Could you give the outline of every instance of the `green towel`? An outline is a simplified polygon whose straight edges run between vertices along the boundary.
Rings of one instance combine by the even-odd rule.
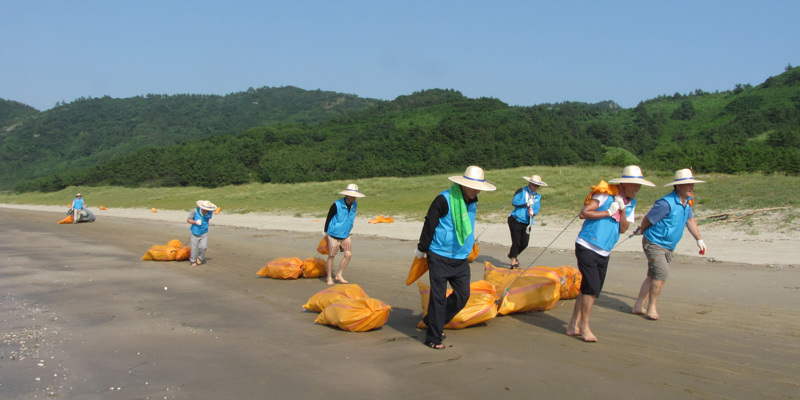
[[[463,196],[460,185],[454,183],[449,190],[450,200],[450,210],[453,221],[454,227],[459,244],[463,246],[467,237],[473,232],[473,228],[469,216],[466,203]]]

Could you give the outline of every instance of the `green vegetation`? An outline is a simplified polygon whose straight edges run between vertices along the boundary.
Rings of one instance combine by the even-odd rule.
[[[366,100],[328,92],[310,92],[295,88],[261,89],[224,96],[150,96],[131,99],[83,99],[32,117],[14,116],[24,121],[0,137],[0,165],[4,172],[0,188],[21,190],[58,191],[71,186],[180,187],[216,188],[259,183],[295,183],[460,173],[469,163],[489,169],[508,169],[527,165],[558,166],[623,166],[634,162],[649,170],[669,171],[689,167],[700,173],[800,175],[800,67],[787,70],[757,86],[736,84],[732,91],[709,93],[701,90],[643,101],[634,109],[622,109],[611,101],[591,104],[569,102],[516,108],[492,98],[468,99],[456,90],[431,89],[388,101]]]
[[[94,187],[71,187],[52,193],[33,192],[18,194],[0,193],[0,203],[54,205],[62,205],[66,208],[77,191],[82,193],[90,207],[130,208],[189,209],[196,199],[209,199],[222,207],[224,212],[266,212],[284,215],[324,217],[331,203],[350,181],[331,181],[315,183],[280,184],[249,184],[206,189],[197,187],[154,188]],[[484,221],[502,221],[510,209],[509,202],[515,190],[526,183],[521,177],[539,173],[549,186],[541,188],[543,207],[539,220],[544,223],[552,216],[574,216],[580,209],[590,187],[603,179],[607,180],[618,176],[622,172],[620,167],[569,167],[528,166],[517,168],[486,171],[487,179],[498,187],[497,191],[480,193],[479,216]],[[698,174],[698,178],[708,182],[696,185],[697,202],[695,207],[700,216],[723,212],[774,207],[800,207],[800,177],[777,175],[744,174],[740,175]],[[449,186],[448,174],[403,178],[373,178],[353,180],[368,197],[359,201],[360,216],[372,217],[380,215],[421,220],[434,197]],[[645,171],[645,177],[656,184],[655,188],[643,187],[638,194],[639,212],[645,213],[656,200],[670,191],[661,185],[672,181],[673,171]]]

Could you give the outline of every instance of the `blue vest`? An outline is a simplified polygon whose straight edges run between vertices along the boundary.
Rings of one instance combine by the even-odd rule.
[[[452,210],[450,194],[448,189],[441,193],[447,201],[448,207],[448,213],[440,218],[430,245],[429,250],[438,255],[449,258],[461,260],[467,259],[472,250],[475,240],[474,232],[475,226],[475,220],[477,205],[477,201],[468,204],[467,209],[469,218],[473,232],[466,238],[463,246],[459,245],[451,214]]]
[[[75,198],[73,202],[72,208],[76,210],[81,210],[83,209],[84,201],[82,198]]]
[[[337,209],[336,213],[332,218],[328,226],[327,234],[335,238],[344,239],[350,236],[350,233],[354,225],[357,209],[357,201],[353,202],[349,210],[345,202],[345,198],[341,198],[334,203]]]
[[[533,203],[532,207],[535,215],[539,212],[541,195],[536,192],[532,192],[528,186],[525,186],[520,192],[516,194],[512,200],[512,204],[515,207],[509,215],[514,217],[518,222],[529,225],[533,223],[533,217],[528,215],[528,208],[525,200],[526,192],[529,197],[533,197]],[[518,204],[522,204],[522,206],[518,206]]]
[[[610,216],[599,219],[585,220],[578,236],[582,239],[606,251],[611,251],[619,239],[619,222]],[[614,201],[614,197],[609,195],[604,203],[599,206],[597,211],[606,211]],[[633,211],[636,205],[636,199],[632,199],[630,204],[626,205],[626,215],[630,215]]]
[[[194,219],[195,221],[200,220],[202,221],[201,225],[193,224],[190,229],[195,236],[199,236],[204,234],[208,232],[209,222],[213,215],[212,211],[206,212],[204,216],[201,210],[198,206],[195,211]]]
[[[661,198],[666,201],[670,208],[669,214],[647,229],[643,235],[652,242],[667,249],[674,250],[677,244],[682,237],[691,208],[688,204],[684,206],[680,201],[679,195],[674,191],[669,194]]]

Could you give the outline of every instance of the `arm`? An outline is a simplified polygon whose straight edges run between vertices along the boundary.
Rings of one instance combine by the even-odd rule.
[[[519,188],[515,193],[512,199],[512,205],[517,208],[520,207],[526,207],[527,205],[525,199],[524,193],[523,192],[524,188]]]
[[[702,240],[702,238],[696,221],[695,218],[691,218],[687,220],[686,226],[690,233],[694,238],[696,240]]]
[[[584,206],[579,215],[580,219],[588,219],[592,220],[605,218],[610,216],[607,211],[597,211],[600,205],[599,201],[593,198],[589,203]]]
[[[187,219],[187,223],[194,225],[196,224],[196,221],[194,219],[194,218],[196,215],[196,210],[192,210],[189,215]]]
[[[534,215],[538,215],[540,211],[541,203],[541,197],[542,196],[537,193],[534,194],[534,198],[533,211]]]
[[[325,223],[323,232],[327,232],[329,224],[332,219],[337,213],[337,208],[335,202],[334,202],[329,210],[329,212]]]
[[[643,219],[641,224],[634,232],[635,235],[641,235],[652,225],[648,217],[646,215]]]
[[[426,253],[428,250],[433,238],[435,230],[441,217],[445,215],[450,211],[446,199],[441,194],[434,199],[425,218],[425,220],[417,248],[421,252]]]

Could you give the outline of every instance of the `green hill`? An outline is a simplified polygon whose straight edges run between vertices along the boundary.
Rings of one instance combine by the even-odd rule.
[[[622,165],[637,163],[648,169],[669,170],[690,167],[700,172],[744,173],[749,172],[800,174],[800,68],[789,68],[781,75],[769,78],[759,86],[735,85],[731,91],[708,93],[701,90],[643,101],[634,109],[623,109],[610,101],[593,104],[569,102],[515,108],[493,98],[469,99],[456,90],[431,89],[403,96],[391,101],[363,101],[364,107],[332,112],[315,121],[290,121],[274,124],[274,120],[223,125],[193,123],[175,109],[162,110],[161,123],[176,115],[170,139],[189,129],[209,131],[193,140],[188,137],[170,146],[159,143],[115,157],[89,168],[66,168],[57,173],[38,173],[39,179],[22,181],[18,190],[54,190],[79,185],[170,186],[214,187],[251,182],[287,183],[391,176],[404,177],[461,171],[467,163],[494,169],[533,165]],[[159,99],[144,99],[150,110]],[[84,157],[100,159],[95,152]]]

